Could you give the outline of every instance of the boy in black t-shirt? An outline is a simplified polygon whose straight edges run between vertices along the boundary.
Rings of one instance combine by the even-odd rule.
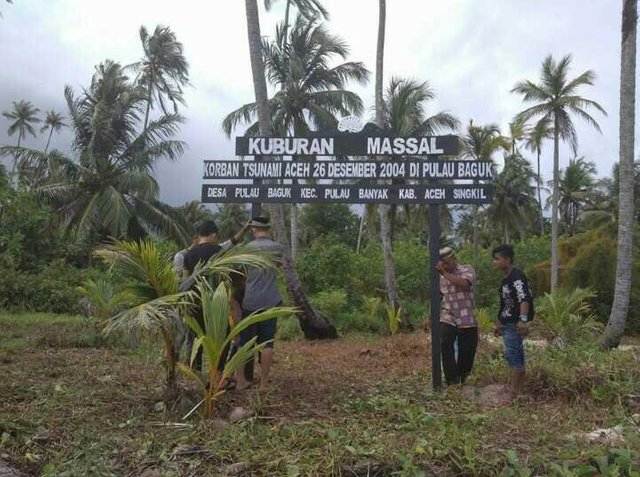
[[[503,272],[504,276],[500,288],[500,309],[495,332],[497,336],[502,335],[505,349],[505,359],[511,369],[510,390],[510,401],[516,400],[521,391],[525,376],[525,357],[523,339],[529,332],[528,323],[533,320],[534,314],[533,295],[527,279],[523,272],[513,266],[514,253],[511,245],[501,245],[492,251],[494,267]]]

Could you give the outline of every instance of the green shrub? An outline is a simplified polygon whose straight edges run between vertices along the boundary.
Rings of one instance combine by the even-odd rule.
[[[320,311],[323,315],[327,316],[330,320],[346,311],[348,301],[346,293],[344,290],[330,290],[315,294],[311,299],[312,305]]]
[[[596,296],[592,291],[579,288],[571,291],[559,290],[552,294],[547,294],[538,301],[537,308],[538,319],[543,328],[554,342],[569,343],[581,340],[592,334],[602,330],[602,325],[595,320],[589,300]]]

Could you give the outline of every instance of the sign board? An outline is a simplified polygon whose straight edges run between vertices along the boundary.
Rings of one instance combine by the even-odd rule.
[[[408,155],[427,156],[456,155],[459,150],[459,141],[457,137],[452,135],[439,136],[407,137],[380,135],[345,134],[331,137],[318,136],[298,137],[236,137],[236,154],[242,156],[390,156],[404,156]]]
[[[202,203],[336,203],[359,204],[483,204],[492,200],[492,188],[488,185],[383,185],[253,185],[249,184],[239,185],[220,185],[204,184],[202,190]]]
[[[202,184],[202,203],[252,203],[257,210],[261,203],[429,204],[430,252],[431,347],[433,387],[440,390],[442,384],[440,346],[440,304],[439,275],[435,268],[439,258],[440,235],[439,204],[479,204],[490,203],[492,199],[492,188],[490,184],[496,173],[495,167],[489,162],[435,160],[442,156],[455,156],[459,150],[459,139],[455,136],[400,137],[369,124],[362,128],[358,118],[349,117],[343,119],[334,135],[313,133],[305,137],[236,137],[236,154],[240,156],[260,156],[260,161],[205,161],[203,179],[208,180],[223,180],[252,181],[246,184]],[[341,181],[337,184],[277,184],[286,181]],[[376,157],[382,160],[345,161],[346,156]],[[296,157],[288,161],[268,159],[269,156]],[[454,180],[474,180],[474,184],[454,184]],[[317,156],[325,156],[332,160],[316,161]],[[398,181],[413,183],[399,185]],[[417,156],[429,160],[416,160]]]
[[[453,161],[389,160],[379,161],[297,161],[263,160],[261,161],[205,161],[203,179],[247,179],[258,180],[281,179],[343,180],[418,180],[457,179],[480,180],[492,180],[495,172],[492,162],[468,161],[459,160]]]

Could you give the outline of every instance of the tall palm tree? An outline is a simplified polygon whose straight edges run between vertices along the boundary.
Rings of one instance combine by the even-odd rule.
[[[514,228],[523,229],[536,206],[534,189],[531,184],[535,177],[531,165],[521,156],[516,155],[511,157],[506,161],[504,170],[497,176],[493,183],[493,201],[487,211],[488,217],[494,225],[502,229],[505,243],[511,243],[511,233]]]
[[[522,96],[523,102],[532,102],[537,103],[522,112],[517,116],[526,121],[539,118],[547,118],[552,121],[554,137],[554,153],[552,215],[552,252],[551,287],[552,293],[557,288],[559,264],[558,247],[559,155],[559,139],[569,142],[575,152],[577,148],[577,135],[572,119],[572,115],[580,118],[600,132],[600,127],[595,119],[588,113],[588,109],[594,109],[606,116],[606,111],[596,102],[578,95],[578,90],[583,86],[590,86],[594,84],[595,74],[590,69],[573,79],[567,79],[571,62],[571,56],[567,55],[558,62],[550,55],[543,60],[540,82],[536,83],[528,80],[522,81],[516,84],[512,91]]]
[[[42,120],[38,117],[39,109],[34,107],[30,101],[22,100],[18,102],[13,102],[13,110],[3,112],[2,115],[12,121],[7,131],[9,136],[13,136],[16,132],[18,133],[17,148],[21,146],[22,139],[26,137],[27,134],[31,134],[35,138],[36,132],[33,126]],[[12,178],[14,176],[17,164],[17,156],[13,163],[11,174]]]
[[[127,66],[138,73],[137,81],[146,88],[147,102],[144,123],[144,129],[148,126],[150,110],[158,103],[165,116],[167,113],[165,99],[172,103],[174,115],[178,113],[178,103],[184,104],[183,93],[183,87],[188,84],[188,63],[184,55],[183,45],[178,41],[174,32],[168,27],[158,25],[151,36],[145,26],[141,26],[139,33],[144,55],[139,61]]]
[[[585,204],[588,203],[594,186],[594,176],[596,172],[595,164],[585,161],[584,158],[571,159],[569,164],[561,174],[559,186],[559,209],[565,221],[570,237],[574,234],[577,221]]]
[[[550,118],[542,117],[533,127],[529,129],[526,139],[526,148],[536,154],[537,158],[537,189],[539,210],[540,228],[540,235],[544,235],[544,222],[543,209],[541,197],[542,182],[541,167],[541,158],[542,148],[544,141],[553,137],[553,133]]]
[[[348,58],[349,48],[340,38],[329,33],[326,28],[313,20],[308,21],[299,15],[289,34],[288,45],[284,48],[280,47],[283,31],[279,29],[275,41],[263,44],[263,51],[266,73],[270,83],[278,89],[273,97],[267,100],[273,128],[278,134],[289,134],[304,135],[313,129],[334,128],[338,125],[338,115],[359,114],[364,110],[360,96],[344,88],[351,80],[364,84],[369,80],[369,72],[361,62],[336,62]],[[222,124],[224,133],[228,136],[238,127],[243,124],[250,124],[246,135],[256,135],[260,132],[259,120],[255,122],[258,110],[257,102],[252,102],[237,109],[226,116]]]
[[[394,77],[387,88],[384,100],[384,128],[392,130],[396,134],[403,136],[426,136],[446,133],[457,130],[460,126],[459,120],[447,112],[439,112],[433,115],[428,115],[427,110],[428,103],[435,99],[436,95],[428,82],[421,82],[411,79]],[[392,238],[394,233],[397,207],[394,203],[390,210],[391,218],[390,222]],[[407,207],[404,212],[409,213],[411,208]]]
[[[511,156],[513,157],[519,155],[518,144],[522,141],[526,139],[529,133],[529,129],[526,122],[522,118],[516,117],[509,125],[509,139],[511,143]]]
[[[64,127],[69,127],[64,121],[64,116],[52,110],[48,112],[47,111],[43,126],[41,129],[41,133],[43,133],[47,130],[49,130],[49,134],[45,149],[45,152],[47,152],[49,147],[53,132],[58,132]]]
[[[257,114],[260,135],[267,137],[273,134],[272,119],[270,113],[262,52],[258,7],[257,0],[245,0],[248,38]],[[298,316],[303,332],[307,338],[334,338],[337,334],[335,327],[322,317],[311,307],[306,296],[303,291],[298,276],[286,252],[283,261],[283,269],[288,288],[294,302],[300,311]],[[271,208],[271,217],[277,237],[284,245],[286,251],[290,250],[285,227],[284,210],[281,205],[277,204]],[[257,215],[261,211],[258,203],[252,209],[252,216]]]
[[[470,160],[481,161],[493,161],[494,155],[500,151],[508,151],[511,145],[510,141],[501,135],[499,127],[495,124],[491,124],[483,126],[476,126],[470,120],[466,133],[461,139],[462,156]],[[477,253],[479,242],[478,234],[479,230],[478,215],[480,210],[479,206],[472,206],[474,220],[473,231],[473,248]]]
[[[602,339],[603,346],[610,348],[618,345],[625,329],[630,297],[633,260],[634,179],[635,100],[635,93],[637,13],[637,2],[633,0],[623,0],[622,24],[620,93],[620,182],[616,280],[613,305],[607,326]]]
[[[383,251],[384,265],[384,273],[388,304],[396,310],[400,308],[395,269],[392,252],[392,232],[390,212],[390,205],[382,204],[378,207],[380,222],[380,233]],[[375,120],[376,124],[379,128],[384,129],[384,114],[385,110],[383,93],[384,83],[384,53],[386,18],[386,0],[379,0],[379,16],[376,55],[375,88]]]
[[[178,115],[171,114],[149,123],[145,131],[137,131],[146,103],[146,93],[142,88],[131,85],[119,64],[107,60],[98,67],[89,87],[77,98],[70,86],[64,89],[74,134],[73,148],[77,159],[68,158],[59,152],[45,153],[31,149],[12,147],[0,148],[0,154],[15,154],[22,166],[37,167],[43,164],[47,166],[47,182],[39,186],[38,191],[50,200],[61,216],[63,226],[82,236],[139,238],[148,233],[159,232],[185,244],[190,238],[176,210],[158,200],[159,187],[153,176],[154,165],[160,157],[175,160],[183,151],[183,143],[173,139],[183,119]]]
[[[266,71],[269,82],[279,90],[269,101],[273,128],[277,134],[305,136],[311,129],[336,128],[338,121],[337,115],[360,114],[363,110],[362,102],[358,95],[345,89],[349,80],[363,83],[368,80],[369,72],[361,62],[336,62],[347,58],[349,49],[341,39],[331,34],[314,20],[308,21],[298,16],[286,42],[282,40],[283,30],[279,28],[275,42],[263,44]],[[223,130],[229,136],[240,124],[255,121],[257,103],[250,103],[239,108],[228,115],[223,121]],[[298,240],[297,227],[297,208],[292,204],[291,213],[291,236],[292,260],[296,258]],[[256,122],[249,127],[246,134],[256,135],[260,125]]]

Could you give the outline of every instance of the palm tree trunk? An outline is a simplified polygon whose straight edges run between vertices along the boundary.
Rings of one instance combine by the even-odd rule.
[[[540,221],[540,236],[544,235],[544,225],[543,208],[541,198],[541,181],[542,183],[541,174],[541,152],[539,148],[537,150],[537,171],[538,175],[537,180],[537,187],[539,207]]]
[[[558,236],[558,211],[559,189],[559,137],[558,118],[554,113],[554,152],[553,175],[552,208],[552,218],[551,269],[551,290],[552,294],[556,290],[558,285],[559,263]]]
[[[283,31],[283,43],[280,48],[283,48],[286,44],[289,25],[290,8],[291,4],[291,0],[287,0],[285,12],[285,21]]]
[[[360,219],[359,230],[357,240],[356,253],[360,253],[362,242],[364,227],[366,211],[366,207],[362,212],[362,215]]]
[[[45,153],[47,152],[49,147],[53,132],[53,125],[50,130],[50,134],[49,134],[45,149]]]
[[[14,156],[13,163],[11,173],[11,181],[14,181],[16,172],[17,164],[18,159],[17,154]],[[17,146],[19,148],[21,144],[22,132],[23,131],[19,131]]]
[[[617,250],[617,266],[614,299],[609,320],[602,339],[602,345],[608,349],[618,345],[625,329],[630,297],[633,259],[634,206],[634,146],[635,114],[636,37],[637,27],[637,0],[623,0],[620,93],[620,129],[619,200]]]
[[[399,307],[399,299],[397,288],[395,270],[392,253],[392,244],[389,206],[382,203],[379,207],[379,211],[381,230],[381,238],[384,258],[385,280],[388,303],[397,310]],[[377,43],[376,66],[375,101],[376,117],[376,123],[380,128],[384,128],[383,80],[384,54],[386,11],[386,0],[379,0],[379,19]]]
[[[276,238],[281,241],[285,249],[285,255],[283,259],[283,271],[287,284],[289,292],[296,306],[301,310],[297,315],[306,339],[336,338],[337,334],[335,327],[327,320],[315,312],[309,304],[291,260],[289,239],[287,237],[283,205],[274,203],[271,209],[271,217]],[[273,131],[271,118],[269,112],[267,89],[264,68],[257,0],[245,0],[247,27],[251,64],[260,133],[263,136],[267,137],[271,136]]]
[[[152,81],[150,77],[149,80],[147,87],[148,88],[147,95],[147,105],[144,124],[143,131],[146,132],[148,125],[151,107],[152,99]]]

